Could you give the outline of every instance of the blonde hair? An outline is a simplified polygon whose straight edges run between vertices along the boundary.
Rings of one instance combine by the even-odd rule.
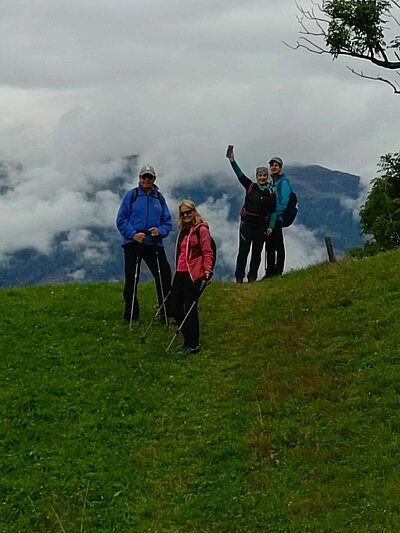
[[[197,210],[196,206],[194,202],[188,199],[186,199],[181,201],[178,207],[178,229],[181,230],[186,226],[180,213],[182,207],[185,207],[189,209],[194,212],[194,224],[197,224],[205,221]]]

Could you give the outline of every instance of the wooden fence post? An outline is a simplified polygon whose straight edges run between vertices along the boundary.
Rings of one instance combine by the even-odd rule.
[[[325,238],[325,243],[328,255],[329,261],[331,262],[335,262],[336,260],[332,244],[331,237],[327,236]]]

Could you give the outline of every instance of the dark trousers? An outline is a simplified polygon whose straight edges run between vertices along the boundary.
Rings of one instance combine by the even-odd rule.
[[[275,275],[280,275],[283,273],[285,260],[285,250],[283,233],[282,222],[277,220],[273,231],[266,239],[266,276],[271,277]]]
[[[201,281],[193,282],[187,272],[176,272],[174,278],[172,285],[171,297],[172,301],[173,315],[176,320],[178,325],[182,324],[183,319],[188,312],[193,302],[198,299],[201,286]],[[196,349],[199,344],[199,329],[198,308],[197,301],[182,327],[181,331],[184,341],[185,346]]]
[[[235,279],[243,279],[245,276],[245,270],[248,256],[251,247],[251,253],[250,266],[248,274],[248,281],[254,281],[257,279],[259,266],[260,266],[262,252],[265,240],[265,233],[266,229],[263,224],[255,224],[244,221],[242,221],[240,225],[239,238],[239,249],[237,257],[235,275]]]
[[[123,293],[125,303],[124,320],[130,320],[133,294],[135,286],[139,281],[140,269],[142,258],[149,269],[155,280],[158,302],[160,307],[163,301],[160,280],[161,274],[162,286],[165,298],[169,292],[171,287],[171,269],[166,256],[164,248],[154,245],[146,245],[134,242],[123,245],[124,253],[124,261],[125,283]],[[133,311],[133,320],[139,319],[140,310],[136,292]],[[171,316],[170,309],[170,298],[167,298],[166,305],[167,316]],[[158,270],[157,255],[160,269],[160,274]],[[160,317],[164,316],[163,309]]]

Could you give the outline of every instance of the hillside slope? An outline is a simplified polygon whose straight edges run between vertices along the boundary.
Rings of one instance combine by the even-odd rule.
[[[0,341],[1,496],[0,531],[174,532],[399,531],[400,379],[399,346],[400,251],[361,261],[324,264],[268,281],[249,284],[213,283],[204,293],[201,303],[202,353],[188,358],[164,351],[173,333],[155,323],[144,344],[138,341],[154,311],[155,296],[153,284],[140,285],[143,325],[130,332],[121,319],[121,284],[64,285],[0,290],[0,307],[3,319]]]

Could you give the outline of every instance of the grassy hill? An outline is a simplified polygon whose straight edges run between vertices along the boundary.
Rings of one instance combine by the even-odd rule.
[[[204,293],[201,303],[202,354],[186,357],[164,352],[173,333],[155,323],[143,345],[138,341],[154,311],[155,293],[152,283],[140,285],[143,325],[130,332],[122,320],[121,284],[64,285],[0,290],[1,327],[0,346],[0,468],[0,532],[342,532],[398,531],[400,522],[400,355],[399,351],[400,251],[360,261],[320,265],[275,279],[243,286],[214,282]]]

